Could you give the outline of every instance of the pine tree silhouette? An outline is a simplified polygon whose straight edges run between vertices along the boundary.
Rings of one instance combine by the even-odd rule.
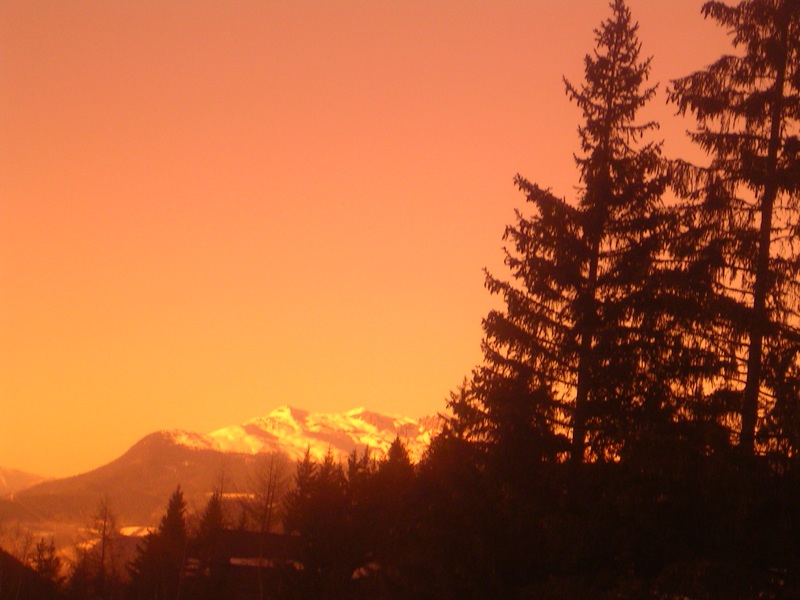
[[[798,441],[797,381],[800,370],[800,246],[797,241],[800,212],[800,163],[797,155],[800,121],[800,4],[795,0],[746,0],[732,7],[720,2],[706,2],[702,12],[731,32],[734,46],[744,53],[724,56],[707,68],[672,82],[670,97],[682,113],[691,113],[698,119],[698,128],[690,137],[712,157],[708,169],[679,163],[675,166],[675,185],[683,196],[688,249],[685,258],[692,269],[706,273],[712,302],[706,309],[720,316],[712,326],[695,332],[722,357],[728,357],[713,384],[719,398],[725,400],[732,436],[745,454],[779,448],[788,453],[796,452]]]

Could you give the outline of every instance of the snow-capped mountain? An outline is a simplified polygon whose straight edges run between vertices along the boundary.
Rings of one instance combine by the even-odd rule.
[[[293,458],[299,458],[309,449],[314,457],[321,459],[330,449],[336,458],[343,458],[355,449],[360,453],[369,448],[372,456],[381,458],[397,436],[402,440],[413,460],[419,460],[435,434],[439,431],[441,425],[439,417],[427,417],[417,420],[397,415],[385,415],[359,408],[341,414],[329,413],[313,413],[288,406],[281,406],[263,417],[254,418],[240,425],[230,426],[205,434],[177,430],[164,432],[176,444],[189,448],[248,454],[281,451]]]
[[[359,408],[342,414],[315,413],[284,406],[262,417],[252,419],[240,425],[227,427],[205,434],[177,430],[154,432],[141,439],[120,457],[89,472],[67,478],[44,481],[20,491],[11,498],[0,498],[0,520],[13,518],[20,521],[83,524],[102,498],[108,498],[122,524],[153,526],[163,512],[164,504],[176,486],[180,484],[190,505],[201,507],[224,473],[226,489],[248,494],[261,452],[280,451],[292,458],[302,457],[308,447],[316,458],[322,458],[330,448],[336,458],[342,460],[355,448],[360,454],[368,446],[372,457],[381,458],[397,436],[404,442],[413,460],[419,460],[431,439],[441,428],[440,418],[434,416],[416,420],[405,417],[385,415]],[[285,468],[290,477],[294,467],[290,461],[286,461]]]

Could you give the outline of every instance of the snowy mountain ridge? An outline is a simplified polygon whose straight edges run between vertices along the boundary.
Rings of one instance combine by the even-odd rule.
[[[293,458],[300,458],[309,448],[314,458],[321,459],[330,449],[336,458],[342,459],[355,449],[360,453],[368,447],[372,456],[381,458],[397,436],[402,440],[413,460],[418,461],[428,446],[431,440],[441,430],[441,420],[437,416],[414,419],[398,415],[386,415],[360,408],[341,413],[315,413],[288,406],[281,406],[265,416],[251,419],[242,424],[222,428],[207,434],[176,430],[162,432],[175,444],[190,448],[249,454],[277,451],[284,452]]]

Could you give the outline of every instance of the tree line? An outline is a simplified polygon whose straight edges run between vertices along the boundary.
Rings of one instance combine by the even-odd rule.
[[[397,438],[382,461],[370,457],[368,449],[361,456],[354,451],[343,465],[330,452],[319,462],[308,452],[296,464],[294,477],[290,477],[288,457],[277,453],[262,456],[245,494],[225,494],[223,478],[200,511],[190,512],[180,485],[175,489],[157,526],[141,539],[124,537],[109,501],[103,499],[87,525],[85,539],[76,545],[74,558],[64,562],[52,541],[41,540],[27,562],[41,578],[53,583],[48,598],[114,600],[257,598],[375,597],[384,588],[392,589],[394,576],[384,572],[384,565],[391,565],[409,551],[411,540],[406,511],[413,499],[416,470],[403,443]],[[276,538],[291,539],[292,553],[279,559],[268,543]],[[254,537],[265,544],[255,555],[240,543]],[[239,540],[239,547],[225,548],[224,536],[231,533],[244,535],[227,536]],[[240,576],[230,558],[248,561]],[[27,598],[23,591],[8,597]]]

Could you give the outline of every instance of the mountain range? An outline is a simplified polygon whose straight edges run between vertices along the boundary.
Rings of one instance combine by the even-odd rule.
[[[330,450],[339,459],[356,449],[361,453],[367,448],[377,457],[382,456],[397,436],[402,440],[414,460],[419,460],[439,427],[439,418],[434,416],[417,420],[397,415],[386,415],[360,408],[340,414],[326,413],[313,413],[288,406],[282,406],[265,416],[252,419],[240,425],[226,427],[207,434],[200,434],[176,430],[164,433],[176,444],[189,448],[248,454],[278,451],[283,452],[294,458],[301,458],[308,449],[315,458],[320,459]]]
[[[181,430],[159,431],[144,437],[117,459],[92,471],[71,477],[37,482],[22,489],[18,484],[0,503],[0,522],[12,520],[41,524],[85,524],[97,510],[101,501],[106,498],[122,526],[154,525],[162,513],[171,492],[180,484],[191,509],[202,505],[208,495],[223,479],[226,491],[247,495],[253,485],[254,472],[261,458],[277,453],[290,460],[283,460],[288,478],[293,472],[292,460],[302,457],[307,450],[319,460],[329,451],[342,462],[355,448],[360,454],[369,448],[371,456],[380,459],[397,436],[403,441],[413,459],[418,460],[442,425],[438,416],[415,419],[358,409],[339,414],[313,413],[284,405],[262,417],[204,434]]]

